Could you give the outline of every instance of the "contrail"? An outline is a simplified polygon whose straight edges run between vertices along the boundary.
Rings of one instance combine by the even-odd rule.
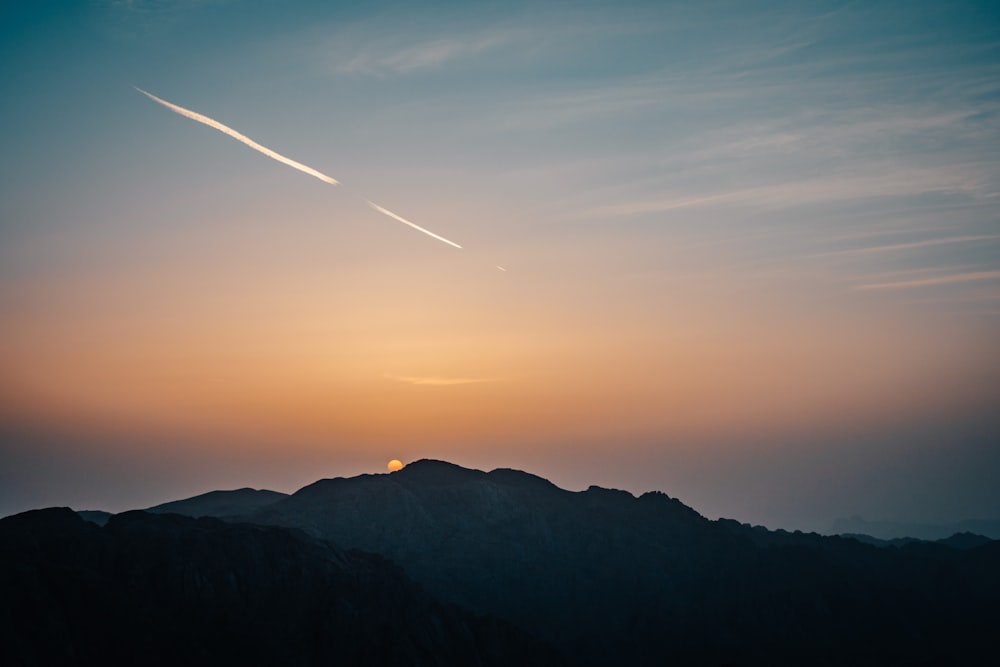
[[[246,136],[227,126],[201,114],[173,104],[137,87],[132,86],[139,92],[156,102],[185,117],[213,128],[231,137],[257,151],[271,158],[317,178],[331,185],[339,185],[337,180],[301,163],[286,157],[255,142]]]
[[[451,241],[417,225],[388,210],[369,200],[365,200],[373,209],[396,220],[412,227],[432,237],[457,248],[461,248],[461,246]]]
[[[140,88],[133,86],[136,90],[155,102],[162,105],[180,115],[213,128],[231,137],[253,149],[275,160],[312,176],[331,185],[340,185],[339,181],[317,170],[282,155],[261,145],[235,130],[213,119],[193,111],[168,102]],[[458,244],[434,233],[376,204],[368,199],[363,199],[371,208],[385,215],[409,226],[433,238],[457,248],[462,248]]]

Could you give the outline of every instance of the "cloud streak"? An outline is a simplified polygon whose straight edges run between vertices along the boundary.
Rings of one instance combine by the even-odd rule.
[[[454,60],[474,56],[512,41],[521,36],[514,32],[495,32],[459,38],[439,39],[392,50],[387,43],[379,44],[375,48],[363,50],[338,68],[339,73],[350,74],[365,74],[404,73],[416,70],[437,67]]]
[[[1000,239],[1000,235],[971,235],[963,236],[930,239],[919,241],[904,243],[847,249],[818,254],[814,256],[829,256],[859,254],[870,254],[922,248],[936,246],[979,241]]]
[[[166,101],[136,86],[136,90],[155,102],[162,105],[180,115],[213,128],[257,151],[275,160],[332,185],[339,185],[337,180],[321,172],[301,163],[286,157],[256,142],[239,132],[217,121],[201,114]]]
[[[318,62],[334,62],[334,71],[341,75],[389,76],[443,70],[449,67],[469,68],[479,58],[491,63],[503,62],[509,67],[535,67],[547,59],[575,51],[582,41],[593,47],[595,41],[650,32],[649,22],[640,17],[629,18],[615,17],[600,8],[581,9],[568,18],[565,13],[541,9],[519,17],[516,12],[505,19],[485,21],[430,15],[415,21],[412,16],[403,21],[381,16],[377,22],[364,21],[340,26],[331,32],[324,30],[320,42],[313,48]]]
[[[749,206],[765,210],[781,210],[804,206],[841,204],[867,200],[909,197],[928,194],[958,195],[982,200],[992,197],[991,185],[978,176],[976,167],[965,165],[936,168],[900,168],[891,164],[872,166],[869,170],[859,173],[769,184],[737,190],[691,197],[670,196],[661,198],[620,203],[586,209],[576,215],[581,217],[624,216],[659,213],[677,209],[716,206]]]
[[[913,280],[889,282],[862,285],[857,288],[867,290],[886,289],[902,289],[958,283],[1000,279],[1000,271],[978,271]]]
[[[500,380],[493,378],[454,378],[431,376],[388,376],[393,380],[414,385],[431,386],[449,386],[471,384],[478,384],[496,382]]]
[[[155,102],[184,117],[208,126],[279,162],[316,178],[328,184],[336,186],[341,185],[339,181],[313,168],[278,153],[254,141],[248,137],[228,126],[204,115],[166,101],[140,88],[133,86],[136,90]],[[390,211],[368,199],[363,199],[371,208],[384,215],[411,227],[433,238],[456,248],[462,248],[459,244],[432,232]]]

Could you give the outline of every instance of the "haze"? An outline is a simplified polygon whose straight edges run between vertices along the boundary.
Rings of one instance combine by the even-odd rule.
[[[383,471],[388,459],[442,458],[470,468],[523,468],[572,489],[601,486],[665,491],[703,513],[778,527],[824,530],[839,516],[926,523],[1000,517],[1000,20],[991,3],[715,2],[347,3],[216,0],[49,2],[12,1],[0,8],[0,424],[0,515],[51,505],[120,511],[223,488],[254,486],[289,492],[320,478]],[[461,251],[418,234],[350,196],[150,102],[133,85],[217,120],[284,156],[342,180],[403,218],[461,243]]]

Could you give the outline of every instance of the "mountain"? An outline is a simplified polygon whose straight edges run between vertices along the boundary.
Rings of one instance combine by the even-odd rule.
[[[1,663],[71,663],[80,655],[113,664],[152,646],[143,664],[234,662],[257,664],[476,664],[671,665],[856,665],[997,663],[994,635],[1000,624],[1000,542],[964,535],[939,543],[915,541],[886,548],[848,538],[754,527],[727,519],[711,521],[665,493],[633,494],[596,487],[573,493],[529,473],[504,468],[487,472],[424,459],[393,473],[321,480],[274,502],[251,503],[237,516],[228,497],[257,497],[241,491],[202,496],[173,506],[186,511],[217,511],[225,520],[136,512],[114,515],[103,529],[61,509],[0,520],[0,652]]]
[[[442,461],[416,461],[397,473],[321,480],[281,500],[239,517],[242,521],[295,528],[343,546],[383,554],[438,598],[507,620],[549,642],[580,664],[876,664],[961,660],[993,648],[987,639],[1000,619],[1000,543],[991,542],[965,551],[927,543],[884,550],[850,539],[754,528],[725,520],[712,522],[665,493],[633,494],[594,487],[581,492],[566,491],[541,478],[515,470],[476,471]]]
[[[85,521],[69,509],[57,508],[24,513],[0,520],[0,664],[9,665],[377,665],[560,665],[558,654],[504,622],[438,602],[382,557],[339,548],[292,530],[134,511],[112,516],[104,528]]]
[[[864,543],[882,547],[899,547],[921,542],[932,542],[953,548],[964,549],[978,547],[993,541],[987,537],[967,532],[955,534],[947,538],[935,540],[923,540],[909,537],[884,540],[863,534],[843,533],[842,537],[851,538]]]
[[[922,524],[881,521],[868,521],[857,515],[847,518],[838,518],[833,523],[832,532],[836,534],[850,534],[867,535],[882,540],[890,540],[908,538],[931,541],[946,539],[958,533],[971,533],[981,535],[994,540],[1000,539],[1000,520],[968,520],[947,524]]]
[[[93,523],[99,526],[103,526],[107,524],[112,514],[108,512],[100,510],[83,510],[76,512],[80,517],[86,521]]]
[[[165,503],[148,508],[146,512],[162,514],[167,513],[178,514],[196,518],[207,516],[222,518],[244,514],[269,505],[288,496],[288,494],[267,490],[258,490],[250,488],[242,488],[235,490],[213,491],[190,498]]]

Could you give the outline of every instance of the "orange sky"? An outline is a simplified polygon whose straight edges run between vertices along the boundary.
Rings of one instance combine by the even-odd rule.
[[[393,4],[196,2],[40,3],[13,1],[0,22],[0,432],[0,515],[45,503],[130,508],[234,484],[293,489],[323,476],[382,470],[390,458],[442,457],[464,465],[525,467],[573,487],[602,483],[675,494],[701,510],[789,527],[819,527],[851,512],[877,518],[1000,516],[1000,404],[1000,109],[996,100],[998,16],[989,3],[784,3],[733,3],[723,12],[711,4],[658,2]],[[132,86],[225,124],[266,148],[265,154],[151,100]],[[463,246],[452,248],[372,208],[368,200]],[[276,153],[341,182],[335,187],[273,158]]]
[[[61,421],[75,418],[229,436],[232,440],[286,438],[298,442],[394,443],[403,450],[426,443],[471,443],[628,434],[690,442],[748,432],[781,434],[836,420],[870,419],[942,403],[940,389],[965,377],[981,363],[992,340],[971,329],[905,312],[881,312],[878,299],[849,304],[800,272],[794,286],[772,277],[747,280],[731,274],[698,280],[668,277],[638,284],[630,275],[613,284],[594,279],[578,266],[561,266],[562,276],[552,277],[546,265],[523,263],[505,274],[470,261],[443,263],[437,256],[381,266],[321,271],[293,260],[261,270],[244,246],[242,265],[220,272],[212,262],[184,261],[181,273],[169,262],[52,277],[6,296],[19,316],[6,327],[2,350],[9,410]],[[960,391],[974,395],[979,388],[967,383]],[[265,258],[268,244],[254,250]]]

